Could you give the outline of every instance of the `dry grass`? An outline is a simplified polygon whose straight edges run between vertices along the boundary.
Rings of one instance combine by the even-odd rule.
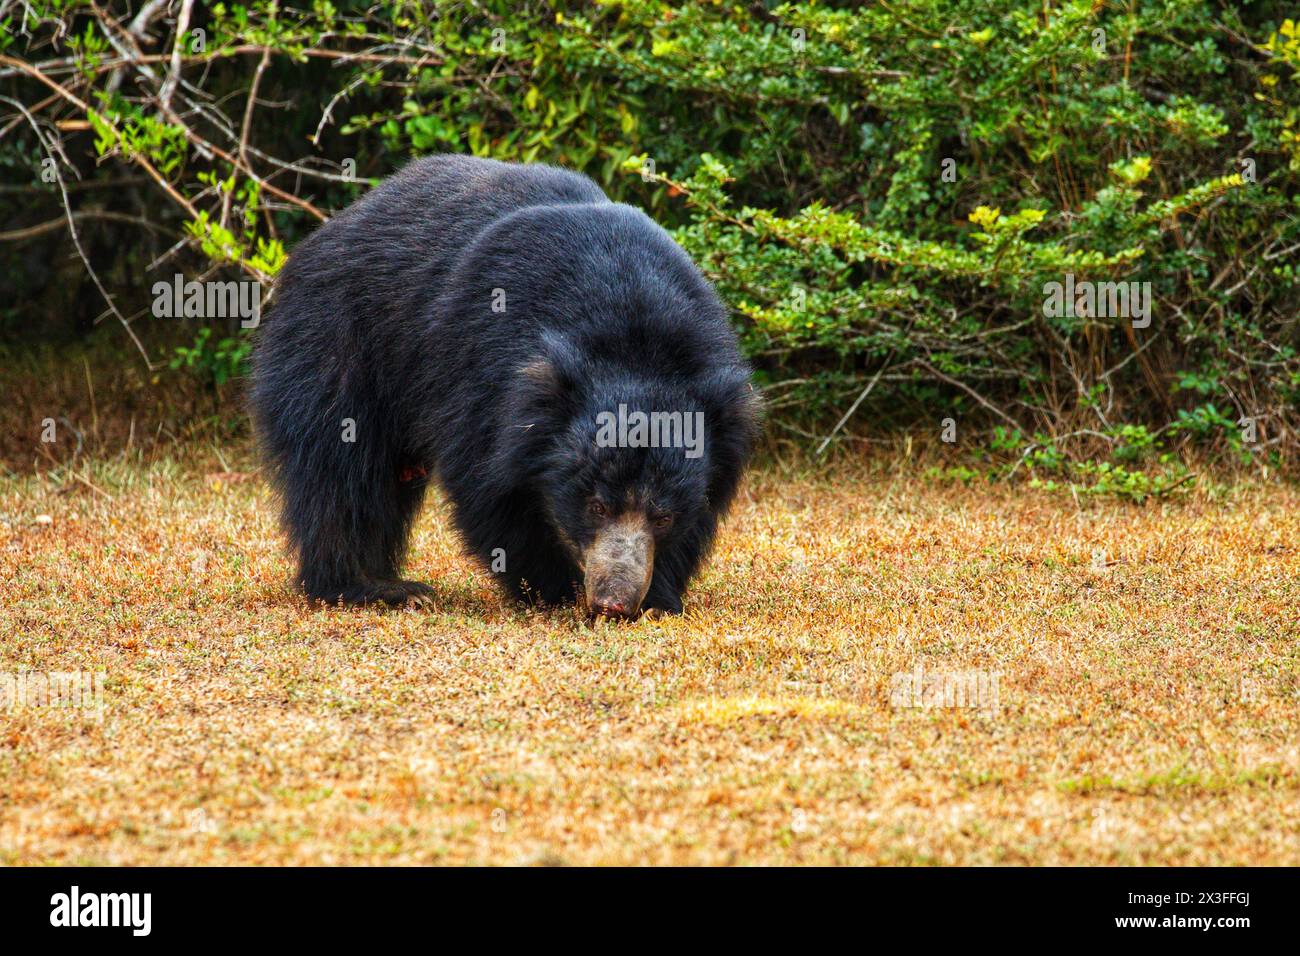
[[[499,601],[485,576],[460,554],[435,502],[418,525],[411,574],[436,583],[441,597],[433,611],[313,610],[284,590],[288,566],[261,481],[211,479],[228,466],[193,455],[184,464],[98,465],[63,485],[30,476],[0,483],[0,671],[104,671],[104,715],[31,706],[0,712],[0,862],[9,863],[1039,863],[1300,864],[1300,649],[1300,493],[1292,486],[1241,485],[1175,503],[1089,505],[1022,489],[937,486],[886,468],[839,475],[834,483],[758,472],[680,620],[588,627],[567,613],[532,613]],[[919,667],[932,676],[997,675],[996,699],[982,707],[899,707],[892,676]]]

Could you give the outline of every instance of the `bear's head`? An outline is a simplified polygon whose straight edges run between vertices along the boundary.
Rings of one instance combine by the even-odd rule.
[[[757,429],[757,407],[749,381],[749,370],[740,364],[690,370],[679,377],[639,376],[631,369],[596,372],[582,350],[552,339],[543,356],[520,371],[516,397],[517,420],[527,420],[536,463],[530,478],[542,511],[582,578],[581,590],[590,613],[615,618],[634,618],[641,610],[657,574],[663,577],[664,595],[676,595],[695,568],[733,496]]]

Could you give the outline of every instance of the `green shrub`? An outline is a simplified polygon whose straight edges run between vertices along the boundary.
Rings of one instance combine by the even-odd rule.
[[[87,220],[81,228],[117,237],[92,258],[109,282],[134,287],[166,248],[155,233],[178,235],[191,273],[221,266],[266,281],[312,225],[416,154],[445,151],[568,165],[589,172],[616,198],[648,207],[720,286],[770,401],[774,427],[827,429],[879,373],[878,383],[846,428],[932,429],[942,417],[962,422],[962,434],[1015,445],[1004,453],[1039,468],[1104,456],[1123,468],[1150,460],[1160,439],[1294,467],[1300,453],[1300,278],[1300,33],[1281,2],[1026,0],[908,0],[879,4],[429,2],[196,5],[169,110],[160,101],[171,72],[167,57],[139,58],[125,39],[140,4],[27,3],[0,38],[0,92],[48,119],[85,120],[87,131],[62,134],[66,182],[136,175],[130,193],[99,192],[104,208],[156,226]],[[23,224],[62,213],[61,193],[41,177],[40,157],[59,154],[15,113],[15,132],[0,142],[0,164],[29,188],[0,194],[0,215]],[[1141,283],[1150,300],[1146,317],[1051,309],[1053,284]],[[208,376],[238,374],[229,349],[204,341],[180,362]],[[162,18],[131,42],[156,54],[174,49],[176,23]],[[37,310],[55,291],[29,275],[22,300]],[[14,327],[29,319],[20,308],[0,319]],[[1255,441],[1243,442],[1241,420],[1253,421]]]

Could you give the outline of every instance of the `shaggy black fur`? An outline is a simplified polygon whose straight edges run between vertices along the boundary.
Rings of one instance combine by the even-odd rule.
[[[283,521],[299,560],[298,582],[308,595],[328,601],[398,603],[429,588],[397,579],[410,528],[431,476],[437,476],[452,504],[456,524],[470,550],[498,574],[511,593],[552,603],[573,599],[584,548],[595,532],[593,497],[671,517],[671,527],[657,528],[653,577],[643,607],[679,613],[682,591],[709,549],[719,520],[731,502],[756,433],[756,410],[748,373],[721,302],[687,256],[660,227],[638,210],[611,201],[582,175],[546,166],[519,166],[460,156],[440,156],[414,161],[299,244],[278,279],[274,301],[256,345],[251,404],[262,447],[283,503]],[[688,459],[681,448],[597,448],[597,414],[622,404],[630,409],[705,412],[704,456]]]

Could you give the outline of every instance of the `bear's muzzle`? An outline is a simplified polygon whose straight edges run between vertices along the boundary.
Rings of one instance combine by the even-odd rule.
[[[653,573],[655,539],[647,516],[639,512],[628,512],[610,521],[600,529],[583,555],[584,587],[588,609],[592,614],[615,618],[631,618],[636,616],[649,588]]]

